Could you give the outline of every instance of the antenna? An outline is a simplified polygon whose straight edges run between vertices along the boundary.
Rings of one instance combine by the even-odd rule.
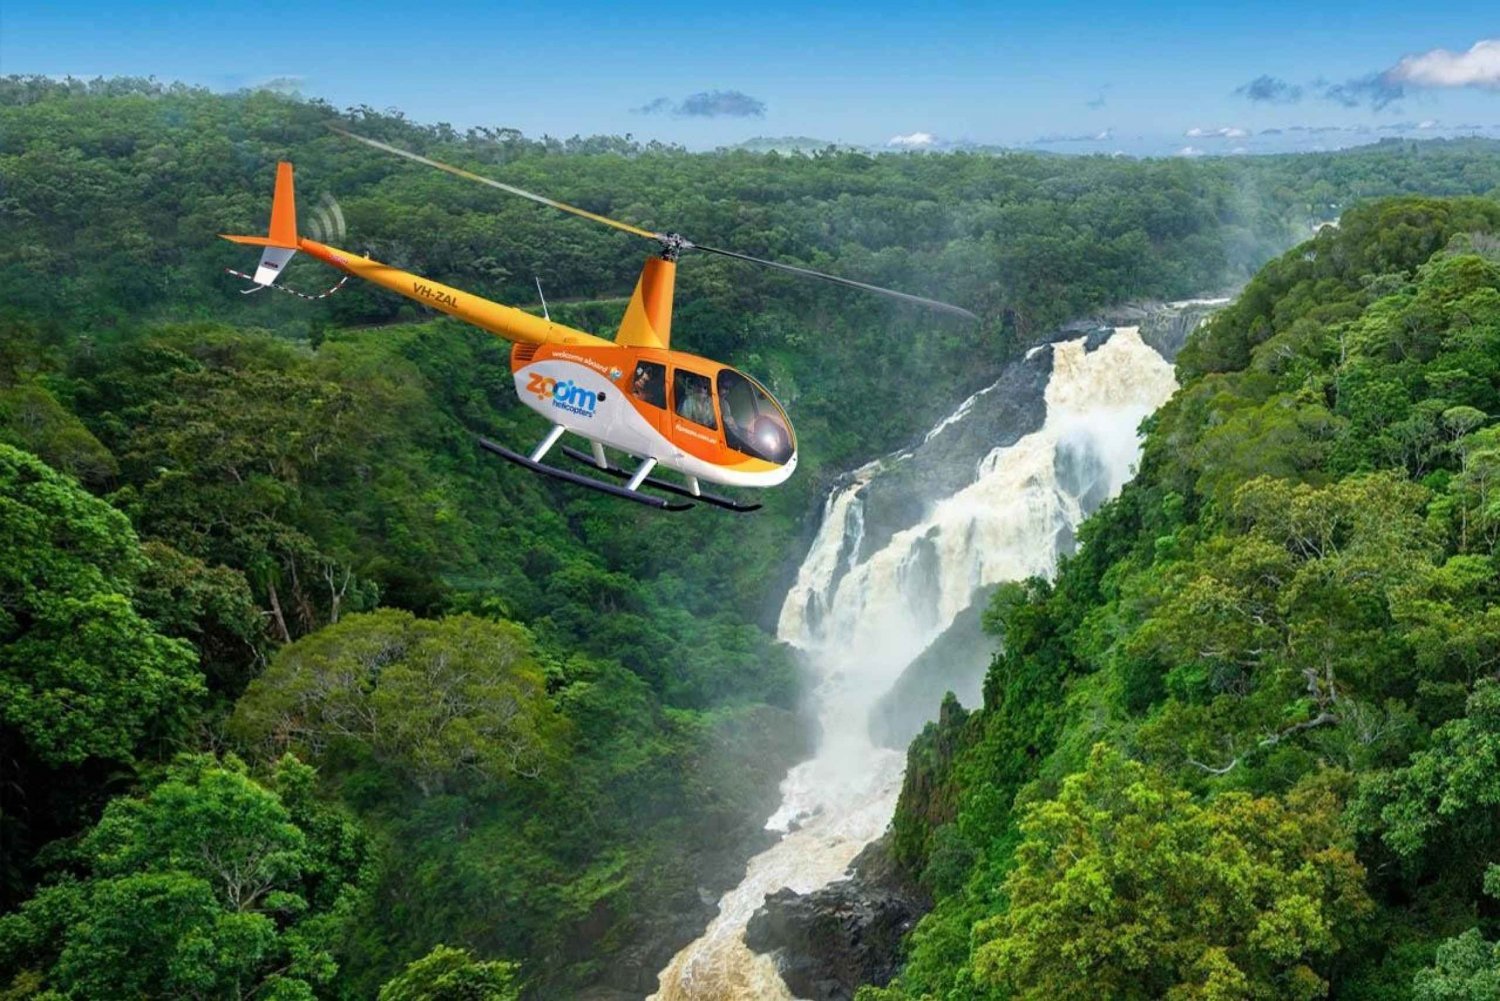
[[[544,311],[544,319],[550,321],[550,316],[545,298],[540,281],[539,276],[534,278],[537,288],[542,307]]]

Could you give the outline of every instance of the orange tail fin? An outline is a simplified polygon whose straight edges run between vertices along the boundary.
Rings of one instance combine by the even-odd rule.
[[[221,234],[222,238],[236,243],[260,246],[264,249],[253,280],[259,285],[272,285],[300,245],[297,231],[293,171],[291,162],[278,162],[268,237]]]
[[[293,177],[293,168],[290,162],[283,161],[278,163],[269,231],[269,236],[273,246],[277,246],[295,249],[298,245]]]

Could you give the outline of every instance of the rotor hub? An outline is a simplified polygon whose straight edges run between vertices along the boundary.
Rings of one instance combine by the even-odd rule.
[[[670,262],[677,262],[683,251],[693,249],[694,244],[678,233],[657,234],[657,239],[662,244],[661,258]]]

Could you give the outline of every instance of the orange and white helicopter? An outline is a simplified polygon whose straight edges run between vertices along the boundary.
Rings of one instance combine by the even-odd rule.
[[[340,134],[380,150],[657,242],[661,248],[644,266],[613,341],[463,291],[298,234],[292,164],[278,163],[268,236],[222,235],[225,240],[264,247],[254,275],[230,272],[255,283],[246,293],[277,286],[283,269],[299,249],[346,274],[372,282],[512,342],[511,367],[519,399],[554,425],[528,456],[480,436],[481,447],[526,469],[661,509],[684,510],[696,500],[733,511],[750,511],[761,507],[704,492],[701,482],[766,489],[784,482],[797,467],[796,437],[784,410],[759,381],[720,362],[670,349],[670,334],[676,263],[684,250],[711,253],[877,293],[977,320],[972,313],[948,304],[823,273],[694,243],[675,233],[659,233],[615,220],[337,128]],[[545,464],[542,460],[568,430],[590,442],[589,454],[564,446],[567,457],[625,482],[623,486]],[[606,446],[640,460],[632,471],[613,465],[605,453]],[[682,484],[651,475],[660,466],[684,476]],[[672,500],[641,491],[651,487],[685,500]]]

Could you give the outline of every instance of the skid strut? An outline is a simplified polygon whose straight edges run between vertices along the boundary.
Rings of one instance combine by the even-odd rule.
[[[532,453],[529,460],[533,463],[540,463],[547,453],[561,437],[565,429],[562,425],[555,425],[544,439]]]
[[[564,445],[561,450],[568,458],[598,469],[615,478],[633,480],[645,470],[648,475],[635,485],[658,489],[682,497],[728,510],[745,513],[760,509],[762,505],[758,503],[745,504],[726,497],[718,496],[702,491],[695,478],[690,478],[687,486],[650,476],[644,465],[634,473],[613,465],[598,466],[591,455]]]
[[[600,492],[662,510],[675,511],[687,510],[692,507],[691,503],[679,502],[604,482],[582,475],[547,465],[481,436],[476,436],[478,444],[484,449],[508,461],[534,472]],[[537,453],[544,454],[563,430],[559,425],[538,448]]]

